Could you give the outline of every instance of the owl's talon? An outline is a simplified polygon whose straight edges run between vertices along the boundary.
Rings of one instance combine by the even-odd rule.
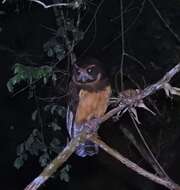
[[[88,133],[96,133],[97,131],[97,129],[100,123],[100,119],[99,118],[96,118],[92,119],[90,121],[86,122],[87,130]]]

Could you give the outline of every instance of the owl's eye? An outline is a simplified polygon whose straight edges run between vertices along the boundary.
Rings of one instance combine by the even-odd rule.
[[[88,73],[92,73],[92,68],[88,68],[87,71]]]

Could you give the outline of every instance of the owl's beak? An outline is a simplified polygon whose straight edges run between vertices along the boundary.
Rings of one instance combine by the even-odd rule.
[[[88,76],[84,75],[85,74],[80,74],[78,77],[78,82],[86,82],[88,80]]]
[[[79,82],[84,83],[90,81],[88,80],[93,80],[92,76],[89,75],[89,74],[82,72],[81,72],[78,77],[77,80]]]

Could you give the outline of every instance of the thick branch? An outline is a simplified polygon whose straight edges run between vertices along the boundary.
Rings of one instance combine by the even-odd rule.
[[[75,150],[78,145],[83,142],[88,138],[92,138],[91,140],[96,143],[107,152],[119,160],[128,167],[135,171],[141,175],[150,179],[159,184],[163,185],[168,188],[172,190],[180,190],[180,188],[178,185],[167,179],[163,179],[154,175],[139,167],[139,166],[132,162],[122,156],[116,151],[107,146],[104,142],[99,140],[94,137],[88,137],[90,136],[86,131],[82,131],[80,135],[73,139],[68,143],[63,151],[44,169],[42,173],[29,184],[25,189],[26,190],[36,190],[41,185],[60,167],[71,155]],[[156,83],[152,85],[149,86],[136,95],[131,98],[132,99],[126,98],[125,98],[121,101],[117,107],[111,110],[101,118],[100,124],[102,123],[116,114],[122,111],[126,108],[135,105],[137,101],[139,101],[148,96],[156,92],[156,91],[164,88],[165,90],[166,85],[176,73],[180,71],[180,63],[175,66],[175,67],[165,74],[163,78]]]

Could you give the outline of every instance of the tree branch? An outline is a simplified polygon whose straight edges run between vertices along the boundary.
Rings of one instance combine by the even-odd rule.
[[[84,130],[75,138],[71,139],[71,140],[66,146],[62,152],[44,169],[41,174],[30,183],[25,189],[26,190],[36,190],[66,161],[71,155],[75,150],[78,145],[88,139],[92,140],[93,142],[97,144],[107,152],[120,161],[128,167],[135,171],[139,174],[145,177],[172,190],[180,190],[180,187],[176,184],[170,180],[168,179],[158,177],[151,173],[141,168],[136,164],[132,162],[126,158],[122,156],[116,151],[111,148],[102,141],[93,136],[86,131]],[[180,90],[179,88],[171,87],[172,86],[168,83],[174,75],[180,71],[180,63],[177,65],[164,75],[164,77],[156,83],[149,86],[143,90],[139,90],[136,94],[130,97],[119,98],[115,98],[117,101],[118,106],[114,108],[107,113],[101,118],[100,123],[100,124],[104,122],[113,116],[124,110],[137,105],[139,101],[142,101],[142,99],[152,94],[161,89],[165,89],[166,95],[179,95],[180,97]]]
[[[168,179],[169,177],[159,163],[154,156],[146,142],[143,144],[146,144],[145,147],[141,145],[142,144],[137,141],[136,140],[133,134],[126,128],[120,127],[122,128],[120,128],[123,133],[128,139],[135,147],[139,152],[144,159],[151,165],[154,170],[159,176],[159,177]],[[143,139],[144,141],[144,138]]]
[[[26,190],[35,190],[39,188],[55,171],[70,157],[75,150],[76,148],[80,143],[80,142],[85,141],[87,135],[86,131],[83,131],[80,135],[75,138],[74,138],[69,142],[61,153],[45,168],[38,177],[33,180],[25,189]]]
[[[47,8],[58,7],[66,7],[71,8],[69,7],[75,8],[79,8],[80,5],[78,1],[74,1],[70,3],[56,3],[48,5],[47,5],[44,3],[38,0],[28,0],[34,2],[41,5],[42,6],[44,7],[42,8],[49,9]]]
[[[161,178],[147,171],[140,167],[139,166],[128,159],[120,154],[119,152],[113,149],[109,146],[106,144],[101,140],[94,135],[91,135],[88,139],[95,143],[96,144],[106,152],[118,160],[123,164],[132,170],[145,177],[151,180],[168,188],[168,189],[175,190],[180,190],[180,186],[170,180]]]

